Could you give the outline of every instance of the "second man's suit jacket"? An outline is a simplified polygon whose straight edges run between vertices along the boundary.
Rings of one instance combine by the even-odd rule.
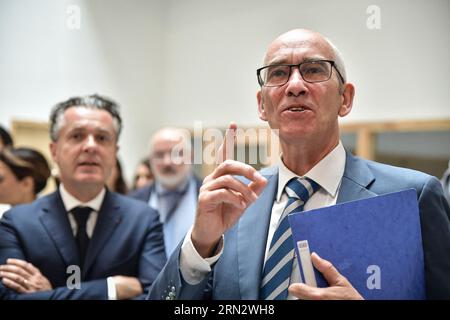
[[[30,204],[17,206],[5,213],[0,222],[0,264],[4,264],[8,258],[16,258],[25,260],[37,267],[53,286],[54,290],[27,294],[17,294],[0,284],[2,298],[15,299],[107,299],[107,277],[117,275],[137,277],[146,290],[151,285],[166,261],[162,230],[157,213],[142,202],[107,191],[99,212],[93,234],[90,240],[85,262],[81,269],[81,289],[69,289],[67,285],[69,277],[75,273],[68,267],[73,265],[78,266],[80,262],[74,236],[59,191],[37,200]]]
[[[213,268],[212,272],[199,285],[190,285],[183,279],[179,270],[180,245],[171,257],[150,290],[148,299],[165,299],[172,296],[178,299],[228,299],[232,300],[247,299],[257,300],[259,296],[269,222],[278,186],[278,168],[274,167],[261,172],[268,180],[267,186],[256,202],[249,207],[237,223],[225,234],[223,254]],[[417,171],[394,167],[354,157],[347,152],[345,169],[337,201],[338,203],[367,198],[382,194],[413,188],[417,191],[424,253],[427,298],[450,298],[450,209],[444,197],[440,183],[436,178]]]

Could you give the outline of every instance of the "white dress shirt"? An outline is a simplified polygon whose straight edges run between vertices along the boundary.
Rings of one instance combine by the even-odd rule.
[[[10,208],[11,210],[11,205],[7,204],[0,204],[0,220],[1,218],[5,212],[9,210]]]
[[[345,167],[346,155],[341,140],[338,145],[326,156],[302,177],[307,177],[313,180],[321,186],[319,190],[313,194],[305,205],[304,210],[308,210],[315,209],[336,204],[337,199]],[[220,252],[213,257],[204,259],[198,254],[193,245],[191,239],[191,231],[189,231],[184,240],[181,252],[180,261],[180,268],[184,279],[190,284],[198,284],[211,270],[211,265],[217,261],[222,253],[223,249],[222,244]],[[298,176],[287,168],[280,157],[278,165],[279,169],[277,196],[272,208],[265,255],[266,260],[270,244],[278,222],[288,201],[288,196],[284,191],[284,187],[290,179]],[[294,258],[291,279],[291,283],[296,283],[301,282],[299,267],[296,258]],[[296,298],[289,294],[288,299]]]
[[[96,197],[91,200],[87,202],[82,202],[77,199],[73,196],[64,188],[63,184],[60,184],[59,189],[64,206],[68,215],[69,220],[74,237],[77,232],[77,224],[73,214],[71,210],[78,206],[89,207],[93,209],[86,223],[86,231],[89,238],[91,238],[97,221],[99,211],[103,202],[106,193],[106,189],[104,187],[101,191]],[[111,300],[117,300],[117,294],[113,277],[107,277],[108,299]]]
[[[77,224],[73,214],[71,211],[78,206],[89,207],[93,209],[86,223],[86,231],[89,238],[91,238],[93,233],[94,228],[97,220],[99,210],[104,199],[105,193],[106,191],[104,187],[101,192],[93,199],[88,202],[84,203],[73,197],[64,187],[61,183],[59,189],[64,206],[67,212],[69,212],[69,220],[74,237],[77,232]]]

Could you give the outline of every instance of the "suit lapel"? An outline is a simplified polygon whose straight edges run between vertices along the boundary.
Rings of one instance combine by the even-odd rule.
[[[107,191],[97,219],[96,225],[91,239],[89,243],[88,251],[87,251],[85,263],[82,273],[84,278],[88,273],[90,268],[98,255],[105,245],[115,229],[122,220],[122,216],[120,212],[120,207],[119,203],[116,199],[117,195],[108,191]]]
[[[339,192],[337,203],[341,203],[356,200],[363,199],[375,196],[377,195],[368,189],[375,179],[370,169],[364,161],[358,158],[354,157],[351,153],[346,151],[346,165]]]
[[[60,196],[59,191],[57,191],[48,196],[47,200],[44,204],[41,212],[39,218],[49,236],[53,241],[62,258],[67,265],[79,265],[79,258],[75,241],[68,217],[68,214],[65,209],[64,205]]]
[[[262,172],[262,173],[268,180],[268,184],[259,198],[243,215],[238,226],[238,239],[237,243],[239,271],[239,284],[242,299],[258,299],[265,252],[266,242],[272,207],[277,190],[278,182],[278,170],[275,168],[271,168],[269,176]]]

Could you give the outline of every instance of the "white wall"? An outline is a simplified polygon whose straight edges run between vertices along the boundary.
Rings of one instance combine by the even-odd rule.
[[[26,119],[47,121],[52,106],[57,103],[71,96],[98,93],[110,96],[120,104],[124,123],[124,130],[120,141],[121,149],[119,153],[125,165],[126,174],[130,177],[136,164],[147,150],[147,141],[152,129],[157,126],[160,103],[160,77],[163,71],[161,63],[163,52],[161,48],[162,36],[163,1],[133,0],[133,5],[129,5],[129,1],[111,0],[89,0],[71,1],[49,0],[44,1],[24,0],[0,0],[0,123],[8,127],[12,119]],[[79,5],[81,12],[81,24],[79,30],[69,30],[66,23],[71,14],[66,13],[68,5]]]
[[[353,112],[345,119],[350,121],[449,118],[450,48],[450,2],[446,0],[372,0],[324,1],[284,0],[280,1],[264,0],[241,1],[237,0],[220,1],[202,0],[191,0],[185,1],[171,0],[168,11],[168,19],[165,26],[165,65],[166,79],[162,97],[164,121],[186,126],[192,125],[193,121],[202,119],[206,126],[226,126],[229,121],[234,120],[243,125],[263,124],[257,120],[255,92],[257,88],[255,71],[260,65],[266,46],[278,35],[293,28],[304,27],[314,29],[328,36],[341,50],[347,65],[348,79],[356,85],[356,98]],[[369,30],[365,24],[369,16],[366,12],[367,7],[372,4],[381,7],[381,30]]]
[[[121,104],[125,125],[120,152],[128,178],[139,158],[146,152],[148,136],[161,125],[169,124],[192,127],[195,120],[202,120],[203,126],[225,126],[232,120],[243,126],[263,125],[257,118],[255,94],[257,89],[255,71],[260,65],[266,47],[276,36],[292,28],[303,27],[314,29],[328,36],[341,50],[347,64],[348,77],[356,86],[357,91],[353,112],[344,120],[349,121],[450,118],[449,100],[450,57],[450,2],[446,0],[367,0],[317,1],[295,0],[128,0],[0,0],[0,123],[7,126],[12,118],[46,120],[52,105],[70,96],[95,92],[111,96]],[[81,8],[81,30],[69,30],[66,25],[67,16],[66,9],[73,3]],[[368,5],[378,5],[381,10],[381,30],[369,30],[366,25]]]

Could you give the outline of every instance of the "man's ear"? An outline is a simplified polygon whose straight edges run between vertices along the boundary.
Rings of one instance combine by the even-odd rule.
[[[348,83],[344,84],[344,90],[342,94],[342,103],[341,105],[338,113],[340,117],[343,117],[349,114],[352,109],[353,101],[355,93],[355,89],[353,85],[351,83]]]
[[[26,189],[24,190],[31,191],[33,194],[34,192],[34,181],[32,177],[31,176],[27,176],[20,180],[20,184]]]
[[[49,148],[51,153],[52,159],[55,163],[56,161],[56,142],[52,141],[51,143],[50,141]]]
[[[262,96],[261,90],[260,89],[257,93],[258,111],[259,118],[264,121],[267,121],[266,112],[264,108],[264,100]]]

